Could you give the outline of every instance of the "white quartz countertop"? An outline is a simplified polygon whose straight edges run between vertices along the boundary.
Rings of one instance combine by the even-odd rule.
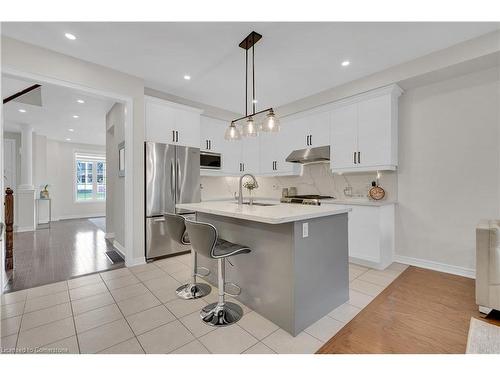
[[[333,205],[311,206],[305,205],[277,203],[271,206],[244,205],[240,206],[234,201],[206,201],[201,203],[181,204],[177,204],[176,207],[181,209],[241,219],[271,224],[279,224],[346,213],[351,210],[348,208],[340,208]]]
[[[321,202],[322,205],[351,205],[368,206],[377,207],[394,204],[397,204],[397,201],[391,200],[381,200],[377,201],[366,198],[352,198],[348,199],[322,199]],[[272,203],[278,203],[280,202],[279,198],[261,197],[256,197],[255,200],[259,202]],[[222,197],[205,200],[203,202],[208,202],[223,201],[228,202],[230,201],[235,202],[234,198]]]

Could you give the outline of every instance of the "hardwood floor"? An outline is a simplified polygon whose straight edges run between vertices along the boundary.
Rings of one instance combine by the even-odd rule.
[[[9,272],[10,280],[4,292],[10,292],[65,280],[80,275],[122,267],[124,262],[112,264],[104,252],[115,249],[104,237],[105,233],[100,227],[88,219],[77,219],[73,220],[64,220],[53,222],[50,229],[41,229],[31,232],[14,233],[14,271]]]
[[[444,273],[413,267],[409,267],[375,299],[317,352],[322,354],[345,353],[465,353],[470,319],[472,317],[484,319],[491,323],[500,325],[500,318],[497,311],[485,318],[479,313],[475,301],[475,280]]]

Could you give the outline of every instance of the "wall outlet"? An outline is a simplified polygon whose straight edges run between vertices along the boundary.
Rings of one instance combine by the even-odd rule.
[[[309,229],[308,227],[308,223],[306,222],[307,223],[303,223],[302,228],[302,237],[305,238],[309,236],[308,229]]]

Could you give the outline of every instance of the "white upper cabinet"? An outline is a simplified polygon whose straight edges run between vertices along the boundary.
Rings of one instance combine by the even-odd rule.
[[[308,130],[308,133],[306,136],[306,147],[314,147],[325,146],[330,144],[330,122],[331,112],[325,112],[315,113],[307,117],[307,122],[306,126]],[[309,140],[307,137],[309,134]]]
[[[393,85],[354,97],[336,104],[331,113],[331,130],[330,134],[331,146],[331,169],[335,172],[389,170],[395,170],[398,164],[397,155],[397,126],[398,118],[397,114],[398,98],[402,92],[398,86]]]
[[[358,162],[360,167],[369,166],[392,166],[396,167],[397,163],[396,157],[397,153],[397,149],[393,150],[393,138],[397,136],[397,128],[392,120],[392,96],[390,94],[370,99],[358,103]]]
[[[259,174],[260,172],[260,140],[258,136],[254,137],[246,137],[237,142],[241,143],[241,153],[240,166],[239,171],[244,173]]]
[[[330,124],[330,111],[326,111],[320,112],[302,113],[299,115],[294,115],[289,118],[284,118],[284,123],[290,127],[290,135],[287,140],[289,143],[290,151],[297,149],[325,146],[329,144]]]
[[[284,161],[293,149],[296,137],[292,127],[289,123],[281,125],[280,133],[262,133],[259,135],[260,139],[260,174],[272,176],[275,175],[298,175],[301,171],[301,165],[295,163],[291,163]]]
[[[350,168],[355,166],[357,156],[356,152],[357,148],[357,104],[352,105],[347,105],[333,110],[331,118],[330,149],[330,164],[332,169]]]
[[[205,151],[218,153],[222,153],[226,144],[227,143],[231,143],[224,139],[224,134],[229,122],[225,121],[211,118],[205,116],[201,116],[200,143],[200,150]]]
[[[175,142],[175,129],[174,112],[170,107],[153,102],[146,102],[145,107],[145,140],[148,141],[163,143],[171,143]]]
[[[193,147],[199,147],[200,139],[200,118],[201,110],[173,103],[156,98],[150,97],[145,97],[145,140],[154,142],[174,144]]]

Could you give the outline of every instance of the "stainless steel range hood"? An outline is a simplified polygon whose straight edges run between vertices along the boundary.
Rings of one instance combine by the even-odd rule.
[[[330,146],[324,146],[320,147],[317,147],[292,151],[290,155],[286,159],[287,162],[290,162],[304,164],[316,162],[326,161],[330,161]]]

